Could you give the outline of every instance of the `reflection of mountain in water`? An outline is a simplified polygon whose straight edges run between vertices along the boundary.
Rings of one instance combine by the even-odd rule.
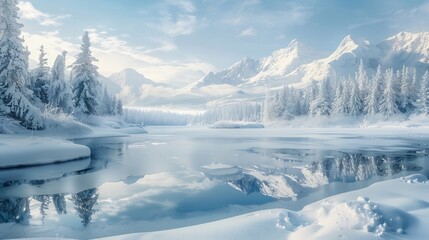
[[[418,171],[423,169],[414,162],[418,157],[415,152],[398,155],[373,155],[338,153],[333,156],[325,158],[319,161],[313,161],[309,164],[302,166],[291,166],[287,168],[275,169],[260,167],[231,167],[208,169],[203,173],[209,178],[224,181],[236,189],[246,194],[257,192],[261,194],[279,199],[296,198],[302,197],[315,190],[319,187],[334,182],[344,182],[348,183],[367,180],[375,176],[390,176],[405,171]]]

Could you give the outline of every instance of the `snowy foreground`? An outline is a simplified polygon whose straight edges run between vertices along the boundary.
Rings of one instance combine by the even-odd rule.
[[[429,232],[427,228],[429,221],[429,182],[425,176],[418,174],[402,178],[376,183],[366,188],[333,196],[308,205],[301,210],[296,212],[283,209],[274,209],[259,211],[231,218],[204,224],[171,230],[156,232],[140,233],[104,238],[105,240],[116,239],[175,239],[179,236],[184,239],[291,239],[425,239]]]

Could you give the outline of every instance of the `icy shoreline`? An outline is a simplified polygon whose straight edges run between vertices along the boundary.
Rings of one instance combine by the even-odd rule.
[[[25,129],[16,122],[7,126],[7,131],[10,134],[0,134],[0,169],[7,168],[25,167],[50,164],[89,158],[91,154],[90,149],[86,146],[73,143],[73,140],[82,139],[112,137],[125,137],[131,134],[137,134],[148,133],[141,127],[136,125],[119,122],[110,121],[107,119],[99,118],[98,126],[90,126],[71,120],[60,122],[53,122],[49,128],[39,131],[33,131]]]
[[[82,159],[90,157],[90,149],[86,146],[75,144],[69,141],[45,137],[26,137],[10,135],[0,135],[0,169],[5,168],[10,168],[28,166],[42,165],[62,162]]]

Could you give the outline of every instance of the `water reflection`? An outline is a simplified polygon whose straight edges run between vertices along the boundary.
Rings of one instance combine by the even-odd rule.
[[[65,215],[69,212],[67,206],[67,202],[72,204],[72,214],[78,216],[82,225],[86,227],[91,221],[93,215],[96,211],[96,207],[98,199],[97,188],[105,182],[116,181],[129,176],[118,174],[119,175],[111,174],[111,170],[119,170],[117,167],[121,165],[125,148],[125,142],[113,140],[110,142],[106,140],[82,140],[80,144],[86,144],[92,151],[91,158],[68,162],[33,167],[4,169],[0,170],[0,223],[8,223],[13,222],[23,224],[29,224],[30,220],[35,224],[40,223],[43,225],[47,222],[48,215],[51,215],[51,221],[54,214],[61,215]]]
[[[74,204],[75,209],[82,220],[82,224],[86,227],[92,219],[92,215],[96,212],[94,208],[96,204],[98,199],[98,195],[96,187],[92,189],[90,189],[74,194],[72,194],[72,200]]]
[[[10,198],[6,199],[0,199],[0,223],[7,223],[14,222],[18,223],[27,224],[30,217],[30,215],[29,198]]]
[[[165,159],[161,161],[146,148],[149,154],[142,157],[139,147],[128,148],[129,145],[137,146],[138,144],[110,139],[84,140],[78,142],[90,147],[92,152],[90,159],[39,167],[10,169],[0,170],[0,223],[13,222],[23,224],[61,225],[61,221],[67,217],[66,224],[89,227],[92,221],[107,224],[115,224],[119,222],[147,220],[169,217],[182,217],[189,213],[209,211],[215,211],[233,205],[245,206],[263,204],[277,200],[300,199],[331,183],[340,182],[345,183],[364,182],[377,177],[386,178],[390,176],[428,169],[427,165],[422,164],[422,159],[426,160],[426,150],[417,151],[406,151],[394,153],[360,152],[349,153],[334,151],[251,148],[248,152],[256,157],[248,162],[240,161],[244,165],[230,166],[227,162],[207,167],[195,166],[198,161],[173,162],[174,167],[170,167]],[[148,174],[148,165],[156,170]],[[268,159],[261,164],[261,158]],[[163,165],[156,169],[153,165]]]
[[[252,148],[253,153],[259,154],[270,155],[277,160],[288,163],[288,167],[277,168],[258,166],[212,166],[207,168],[204,173],[207,177],[225,182],[234,188],[246,194],[258,193],[278,199],[295,199],[303,197],[316,190],[320,187],[327,184],[337,182],[351,183],[359,181],[365,181],[375,177],[388,177],[398,174],[409,174],[408,171],[421,171],[423,167],[419,166],[418,159],[421,159],[426,151],[409,151],[404,153],[386,154],[376,155],[376,153],[349,153],[329,151],[316,152],[309,150],[289,150],[281,149],[277,151],[274,149],[263,151],[258,151]],[[295,164],[300,156],[302,164]]]

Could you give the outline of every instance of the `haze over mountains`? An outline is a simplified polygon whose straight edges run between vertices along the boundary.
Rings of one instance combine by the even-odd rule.
[[[244,58],[226,69],[216,72],[210,72],[198,81],[180,89],[174,89],[164,84],[159,84],[147,78],[133,69],[126,69],[120,73],[114,74],[105,80],[107,88],[112,92],[120,95],[128,105],[188,104],[192,105],[203,104],[210,100],[260,97],[264,95],[266,87],[273,88],[278,88],[286,84],[298,87],[304,87],[314,80],[319,81],[332,76],[343,77],[354,76],[361,59],[370,77],[379,64],[384,68],[392,67],[399,70],[404,65],[416,68],[418,75],[423,73],[429,67],[429,32],[414,33],[406,32],[401,32],[375,45],[367,41],[356,41],[351,36],[347,36],[341,41],[336,50],[326,57],[322,57],[320,53],[305,46],[297,40],[291,41],[287,47],[275,51],[270,55],[260,59]]]

